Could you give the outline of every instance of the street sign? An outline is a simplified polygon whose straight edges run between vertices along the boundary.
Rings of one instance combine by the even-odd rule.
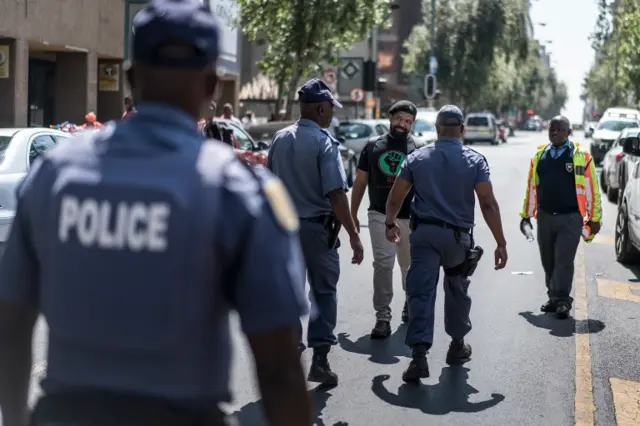
[[[436,95],[436,79],[435,75],[431,74],[427,74],[425,77],[424,86],[424,94],[427,99],[430,100],[434,99]]]
[[[351,100],[355,102],[361,102],[364,100],[365,94],[363,90],[359,88],[355,88],[350,91]]]
[[[435,56],[431,56],[429,60],[429,73],[432,74],[436,74],[438,69],[438,62],[436,57]]]

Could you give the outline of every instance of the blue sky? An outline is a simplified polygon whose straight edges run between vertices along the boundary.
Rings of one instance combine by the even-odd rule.
[[[594,61],[594,52],[590,45],[589,36],[594,29],[598,13],[596,0],[532,0],[531,17],[534,24],[534,30],[536,38],[542,41],[551,41],[547,49],[551,52],[552,63],[560,79],[568,86],[569,97],[564,113],[573,123],[581,123],[583,103],[580,99],[582,82]],[[543,27],[540,23],[546,23]]]

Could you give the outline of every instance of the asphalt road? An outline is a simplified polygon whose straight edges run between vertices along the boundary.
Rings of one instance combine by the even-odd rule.
[[[443,328],[442,299],[438,301],[435,342],[429,357],[432,376],[419,387],[403,385],[401,374],[409,360],[399,315],[402,305],[399,269],[395,277],[399,293],[392,306],[398,315],[391,324],[395,332],[387,342],[370,342],[369,333],[375,320],[372,308],[372,275],[370,241],[366,228],[366,211],[362,209],[360,220],[364,230],[363,241],[367,252],[362,266],[352,266],[346,244],[341,250],[342,273],[339,285],[339,345],[331,352],[330,361],[340,378],[340,386],[330,390],[310,389],[316,408],[316,426],[405,426],[420,425],[491,426],[640,425],[640,285],[636,286],[640,275],[616,263],[612,244],[616,207],[604,201],[604,224],[601,236],[593,243],[581,246],[576,261],[574,318],[562,321],[538,312],[546,298],[537,245],[526,241],[519,231],[519,216],[529,160],[538,145],[546,142],[545,133],[521,133],[500,146],[477,145],[473,147],[486,156],[491,167],[493,184],[501,208],[510,257],[506,270],[493,271],[491,255],[495,244],[478,211],[476,241],[487,250],[488,255],[478,268],[471,284],[473,330],[466,339],[473,347],[473,360],[463,367],[451,368],[444,363],[448,340]],[[251,357],[244,338],[237,334],[233,380],[236,402],[228,408],[237,415],[242,425],[263,426],[264,422],[254,378]],[[35,340],[37,363],[34,368],[35,381],[43,374],[45,332],[42,328]],[[309,366],[310,354],[305,353],[304,363]]]

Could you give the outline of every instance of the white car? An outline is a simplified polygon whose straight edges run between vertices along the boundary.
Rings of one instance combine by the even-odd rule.
[[[0,245],[3,251],[15,215],[16,203],[16,189],[27,174],[33,162],[46,151],[54,146],[62,139],[68,139],[74,135],[53,129],[41,128],[1,128],[0,133]]]
[[[640,121],[634,116],[631,118],[608,115],[603,117],[599,122],[592,136],[592,141],[590,145],[590,151],[596,164],[600,164],[603,160],[606,153],[611,147],[614,141],[619,137],[622,130],[629,128],[640,127]]]
[[[421,147],[431,143],[435,142],[438,138],[434,123],[432,123],[426,119],[417,117],[413,125],[412,131],[417,147]]]
[[[341,122],[338,128],[338,137],[344,139],[344,145],[355,153],[359,159],[360,154],[367,143],[372,137],[377,137],[385,134],[389,132],[388,122],[385,120],[353,120]]]

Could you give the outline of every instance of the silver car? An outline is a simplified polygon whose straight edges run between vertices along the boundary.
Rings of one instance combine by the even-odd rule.
[[[338,137],[344,139],[344,145],[348,148],[355,152],[358,158],[364,147],[371,138],[383,135],[389,131],[388,122],[381,120],[351,120],[341,122],[338,128]]]
[[[70,138],[71,134],[52,129],[42,128],[5,128],[0,130],[0,253],[4,251],[4,247],[15,215],[16,203],[16,189],[27,174],[33,162],[46,151],[56,145],[61,139]]]

